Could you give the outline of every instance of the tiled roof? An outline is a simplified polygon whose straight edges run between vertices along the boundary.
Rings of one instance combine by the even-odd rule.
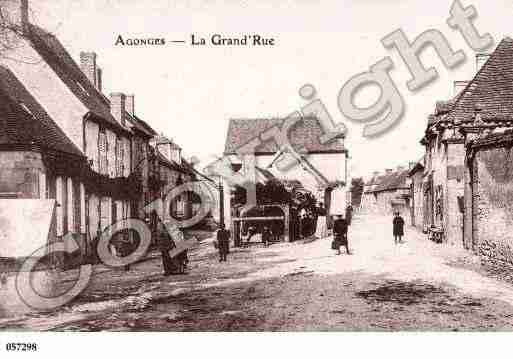
[[[509,145],[513,144],[513,129],[498,133],[492,133],[486,136],[480,138],[473,141],[472,147],[490,146],[495,146],[497,147],[503,145]]]
[[[413,175],[419,171],[423,171],[424,169],[424,156],[418,161],[417,161],[413,167],[409,169],[408,174],[408,176],[412,176]]]
[[[461,93],[455,104],[453,109],[449,114],[447,120],[451,121],[466,122],[472,121],[476,104],[482,108],[482,118],[487,119],[505,120],[513,118],[513,40],[509,38],[504,38],[489,59],[481,68],[474,78]]]
[[[394,171],[381,175],[374,179],[372,184],[377,186],[371,192],[376,192],[389,191],[399,189],[408,189],[409,187],[406,182],[408,178],[408,172],[410,171],[406,170]]]
[[[49,116],[42,106],[40,105],[9,69],[0,66],[0,144],[19,145],[33,144],[66,153],[83,157],[82,152],[71,141]]]
[[[305,148],[307,153],[323,153],[344,152],[344,147],[342,139],[335,139],[325,144],[320,143],[320,138],[324,133],[317,118],[311,117],[303,117],[292,126],[289,133],[289,141],[293,148],[297,150]],[[237,150],[259,136],[272,127],[276,126],[280,129],[286,119],[231,119],[229,123],[224,152],[226,154],[235,154]],[[274,154],[280,150],[279,146],[274,139],[270,139],[255,148],[255,154]]]
[[[112,115],[110,111],[110,103],[108,99],[96,89],[60,42],[54,35],[35,25],[30,24],[30,31],[28,37],[33,47],[63,82],[83,104],[87,109],[99,117],[103,118],[109,125],[116,129],[120,129],[129,132],[128,128],[121,126]]]
[[[182,163],[180,164],[172,160],[167,159],[161,152],[157,150],[157,156],[160,162],[160,163],[169,168],[185,174],[189,174],[190,175],[195,176],[194,170],[192,169],[192,165],[191,165],[186,161],[182,158]]]

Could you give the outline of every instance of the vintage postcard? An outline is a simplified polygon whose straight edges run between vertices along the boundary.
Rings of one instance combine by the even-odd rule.
[[[512,2],[475,0],[430,1],[404,0],[289,0],[252,2],[239,0],[0,0],[0,316],[1,352],[39,351],[39,341],[12,341],[7,333],[42,332],[481,332],[513,331],[513,75]]]

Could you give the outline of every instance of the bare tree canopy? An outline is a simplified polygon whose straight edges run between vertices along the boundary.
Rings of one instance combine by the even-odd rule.
[[[23,29],[20,23],[12,15],[9,10],[11,5],[13,5],[9,3],[15,2],[12,0],[0,0],[0,56],[13,49],[14,49],[20,38],[23,34]]]

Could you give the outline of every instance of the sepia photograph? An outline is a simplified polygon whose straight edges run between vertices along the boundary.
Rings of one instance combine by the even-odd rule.
[[[0,353],[44,351],[44,331],[82,343],[84,332],[97,333],[91,344],[113,335],[104,332],[152,332],[164,341],[176,332],[192,332],[199,341],[209,333],[308,333],[307,339],[322,333],[394,337],[394,333],[467,337],[470,346],[477,332],[513,332],[513,38],[513,2],[505,0],[339,0],[260,0],[0,0]],[[125,336],[123,341],[138,347],[145,337]]]

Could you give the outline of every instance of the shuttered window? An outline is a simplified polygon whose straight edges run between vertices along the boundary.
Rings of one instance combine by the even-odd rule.
[[[108,174],[108,160],[107,156],[108,148],[107,136],[106,135],[105,130],[100,130],[99,135],[98,141],[99,161],[99,172],[102,174]]]
[[[116,150],[115,148],[116,156],[116,177],[122,177],[124,172],[124,143],[121,139],[117,138],[116,141]]]
[[[74,227],[74,233],[80,233],[81,229],[81,203],[80,188],[80,184],[78,180],[74,180],[73,183],[73,199]]]

